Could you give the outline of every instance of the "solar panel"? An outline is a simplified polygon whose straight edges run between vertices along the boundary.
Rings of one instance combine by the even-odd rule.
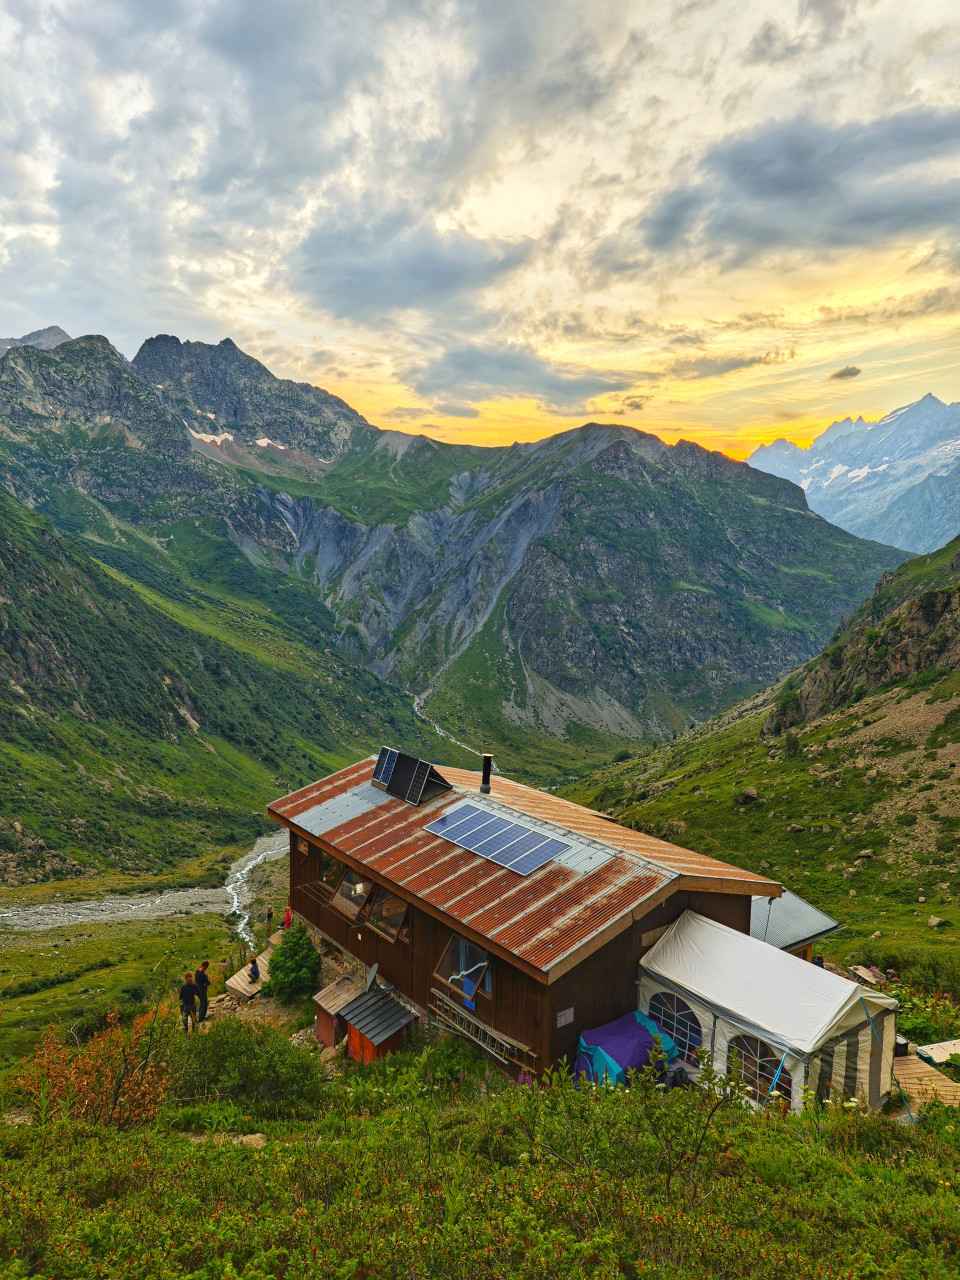
[[[380,783],[385,787],[389,782],[399,754],[397,750],[382,747],[375,766],[372,779],[373,783]]]
[[[419,805],[425,785],[430,774],[431,767],[430,763],[420,760],[417,764],[404,798],[413,805]]]
[[[459,845],[521,875],[529,874],[572,846],[557,839],[469,804],[463,804],[427,825],[425,830]]]

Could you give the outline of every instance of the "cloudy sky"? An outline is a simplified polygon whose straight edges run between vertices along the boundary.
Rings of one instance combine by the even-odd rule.
[[[127,356],[157,331],[215,342],[228,334],[276,371],[338,392],[377,424],[481,444],[535,438],[590,420],[627,422],[672,440],[682,435],[739,455],[780,434],[802,442],[847,412],[878,416],[927,392],[960,400],[960,22],[956,0],[550,0],[163,0],[0,0],[0,337],[58,322],[71,333],[104,332]]]

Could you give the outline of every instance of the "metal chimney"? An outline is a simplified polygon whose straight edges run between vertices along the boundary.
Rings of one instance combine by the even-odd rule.
[[[491,790],[490,783],[491,773],[493,758],[491,754],[484,754],[482,757],[482,775],[481,784],[479,789],[481,794],[489,794]]]

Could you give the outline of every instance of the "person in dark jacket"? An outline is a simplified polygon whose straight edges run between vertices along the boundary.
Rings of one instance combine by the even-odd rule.
[[[194,976],[194,982],[197,989],[199,1007],[197,1021],[202,1023],[206,1018],[208,1003],[208,991],[210,980],[207,971],[210,962],[206,960],[201,963]]]
[[[251,962],[248,975],[249,980],[252,985],[260,982],[260,973],[257,958],[254,956]]]
[[[184,981],[179,990],[179,1005],[185,1033],[190,1033],[192,1022],[194,1030],[196,1025],[196,1003],[198,990],[191,972],[187,971],[184,975]]]
[[[274,913],[272,905],[267,907],[266,918],[266,928],[268,941],[272,931],[272,926]]]

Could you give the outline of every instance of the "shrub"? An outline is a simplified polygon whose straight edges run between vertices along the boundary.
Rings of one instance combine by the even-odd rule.
[[[146,1015],[140,1016],[128,1030],[122,1027],[116,1010],[108,1016],[106,1029],[72,1053],[52,1028],[44,1035],[26,1072],[13,1081],[13,1088],[40,1126],[61,1115],[122,1130],[136,1129],[152,1123],[164,1098],[169,1080],[166,1050],[173,1024],[169,1019]]]
[[[182,1105],[219,1100],[235,1103],[249,1113],[268,1118],[310,1114],[319,1103],[324,1089],[324,1077],[318,1061],[308,1049],[292,1044],[285,1033],[266,1023],[228,1017],[211,1022],[208,1032],[182,1037],[175,1042],[173,1061],[177,1099]]]
[[[315,993],[320,962],[320,957],[302,923],[298,922],[285,932],[281,943],[273,949],[269,960],[271,978],[265,992],[284,1003],[292,1003]]]

